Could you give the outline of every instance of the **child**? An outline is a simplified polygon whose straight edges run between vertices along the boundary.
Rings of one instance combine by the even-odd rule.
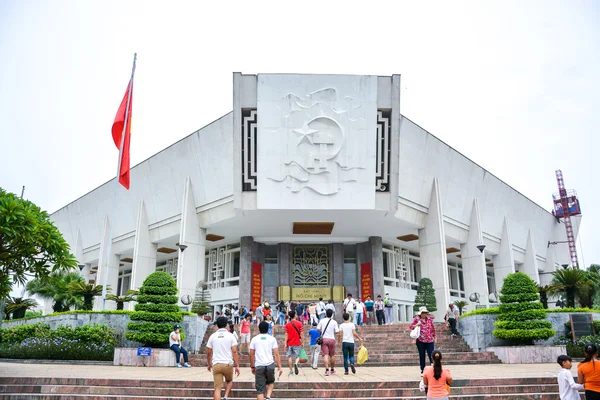
[[[570,369],[572,368],[572,361],[571,357],[565,355],[561,355],[557,358],[557,362],[562,368],[557,377],[559,388],[560,400],[580,400],[580,394],[576,391],[580,390],[584,390],[584,385],[575,383]]]
[[[354,322],[350,322],[350,313],[344,312],[342,316],[344,322],[339,327],[339,336],[342,347],[345,375],[349,374],[348,370],[349,364],[353,374],[357,373],[356,372],[354,364],[354,337],[358,338],[362,347],[363,339],[357,334]]]
[[[322,335],[317,329],[317,322],[312,322],[312,329],[309,330],[310,342],[311,354],[312,368],[317,370],[318,366],[318,359],[320,352],[320,346],[316,343],[317,339]]]

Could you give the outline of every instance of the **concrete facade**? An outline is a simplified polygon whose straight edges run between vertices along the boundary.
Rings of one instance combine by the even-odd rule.
[[[322,289],[337,302],[350,290],[361,293],[360,264],[372,263],[373,295],[389,292],[395,301],[395,320],[411,319],[418,278],[427,277],[433,279],[440,318],[447,303],[478,293],[480,301],[467,307],[488,306],[488,295],[501,287],[503,277],[518,268],[542,283],[557,265],[570,262],[567,245],[547,246],[548,241],[565,241],[564,226],[548,212],[404,116],[400,113],[400,76],[276,75],[246,75],[235,73],[233,79],[233,111],[132,168],[130,191],[121,190],[115,221],[108,221],[113,186],[107,183],[53,213],[51,217],[70,244],[87,278],[99,284],[108,282],[116,293],[138,288],[147,273],[163,269],[175,278],[181,295],[194,296],[201,285],[208,287],[211,305],[218,311],[225,304],[250,304],[252,261],[263,265],[263,299],[273,303],[294,288]],[[308,257],[294,264],[294,248],[329,245],[328,258],[321,269],[327,277],[325,285],[298,284],[294,279],[314,267]],[[313,223],[331,223],[331,232],[314,230]],[[309,224],[304,234],[293,231],[296,223]],[[572,219],[577,234],[580,216]],[[482,253],[477,246],[486,245]]]

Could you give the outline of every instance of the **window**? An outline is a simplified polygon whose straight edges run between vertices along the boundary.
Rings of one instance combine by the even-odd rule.
[[[356,245],[344,245],[344,253],[343,276],[343,286],[357,286],[357,273],[356,250]]]
[[[240,255],[240,244],[237,243],[207,250],[205,257],[206,267],[206,275],[204,279],[207,283],[209,289],[226,287],[239,285]]]
[[[448,263],[448,270],[450,289],[450,296],[465,298],[466,297],[465,293],[464,286],[463,272],[462,265],[458,263]]]
[[[487,273],[488,292],[491,293],[495,293],[497,292],[496,288],[495,277],[493,270],[492,271],[488,270]]]
[[[394,246],[390,246],[384,245],[383,252],[384,285],[417,290],[418,282],[421,277],[420,260],[418,253]]]
[[[159,262],[156,267],[156,271],[163,271],[167,273],[176,281],[177,281],[178,258],[173,258],[175,259],[171,259]]]
[[[265,262],[263,272],[263,282],[265,287],[275,287],[279,286],[279,270],[277,249],[277,245],[266,245],[265,248]]]

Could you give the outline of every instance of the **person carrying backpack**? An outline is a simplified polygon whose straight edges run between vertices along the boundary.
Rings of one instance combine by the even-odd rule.
[[[384,305],[385,315],[385,323],[388,325],[392,325],[393,321],[393,302],[390,296],[389,292],[385,293],[385,297],[383,301]]]

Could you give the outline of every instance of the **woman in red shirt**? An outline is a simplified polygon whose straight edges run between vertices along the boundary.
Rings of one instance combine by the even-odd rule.
[[[430,364],[432,363],[432,355],[436,338],[436,334],[435,327],[433,323],[433,317],[430,316],[426,306],[421,306],[418,314],[410,325],[410,330],[414,329],[416,326],[420,326],[420,334],[416,341],[416,345],[419,353],[421,373],[421,377],[423,375],[423,371],[425,367],[425,351],[427,351]]]

